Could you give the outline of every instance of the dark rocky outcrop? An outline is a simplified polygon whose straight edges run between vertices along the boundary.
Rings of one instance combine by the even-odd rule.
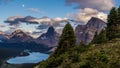
[[[49,47],[55,47],[57,44],[59,40],[60,35],[56,32],[54,28],[52,26],[50,27],[49,27],[47,32],[43,34],[39,37],[38,37],[36,41],[37,43],[41,43],[47,45]]]
[[[79,45],[80,41],[82,41],[86,44],[90,43],[92,40],[96,31],[99,33],[100,33],[100,31],[106,27],[106,23],[103,21],[97,18],[93,17],[88,21],[89,22],[85,25],[78,25],[75,30],[75,33],[77,37],[77,42]]]

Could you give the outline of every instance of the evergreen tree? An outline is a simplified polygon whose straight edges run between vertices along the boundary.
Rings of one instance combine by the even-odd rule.
[[[96,41],[98,41],[95,43],[99,44],[105,42],[106,42],[107,38],[106,37],[106,30],[103,29],[98,36]]]
[[[118,19],[117,17],[118,20],[117,20],[120,25],[119,21],[120,23],[120,5],[117,11],[117,15]]]
[[[116,25],[117,31],[117,37],[119,37],[120,39],[120,5],[117,11],[117,27]]]
[[[70,23],[67,23],[62,32],[62,34],[60,40],[58,44],[58,46],[54,54],[56,55],[57,54],[58,55],[70,50],[70,48],[71,48],[75,47],[76,43],[76,39],[73,28],[72,27]]]
[[[110,12],[108,16],[107,29],[107,36],[108,40],[110,40],[117,37],[116,34],[117,32],[116,27],[117,21],[116,23],[117,17],[117,12],[115,7],[113,7]]]
[[[105,42],[106,42],[107,39],[106,34],[106,30],[103,29],[100,33],[99,35],[97,32],[96,32],[94,37],[91,43],[94,44],[99,44]]]
[[[93,38],[93,39],[90,44],[94,44],[98,42],[96,42],[98,35],[98,33],[96,31],[95,34]]]
[[[88,46],[89,45],[85,45],[83,41],[81,41],[79,46],[79,50],[81,53],[87,50]]]
[[[80,43],[80,46],[86,46],[82,40]]]

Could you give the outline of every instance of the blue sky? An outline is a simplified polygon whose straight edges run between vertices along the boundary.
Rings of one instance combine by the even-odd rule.
[[[59,17],[66,17],[66,14],[69,13],[69,12],[74,10],[73,8],[68,6],[66,8],[64,0],[58,0],[60,1],[56,0],[21,0],[23,1],[19,0],[14,0],[9,2],[5,3],[7,2],[2,2],[0,5],[1,10],[0,11],[0,25],[6,25],[6,28],[1,28],[0,30],[5,31],[9,30],[9,28],[8,24],[4,23],[4,22],[8,17],[15,16],[31,16],[39,18],[45,16],[52,18]],[[19,28],[25,30],[29,29],[30,30],[35,30],[33,26],[34,25],[30,25],[22,24],[22,28]],[[27,9],[31,8],[38,9],[39,12],[40,10],[40,13],[30,11],[30,10]],[[26,29],[26,27],[27,27],[29,28]]]
[[[120,6],[120,0],[115,0],[116,6]]]
[[[113,0],[103,0],[98,0],[98,3],[99,5],[99,1],[101,1],[100,2],[105,1],[104,6],[98,6],[97,3],[95,3],[93,2],[97,0],[75,0],[77,1],[73,0],[0,0],[0,30],[3,31],[7,32],[8,33],[13,31],[17,29],[21,29],[26,31],[30,31],[31,33],[37,31],[35,32],[40,31],[38,32],[42,31],[45,32],[44,30],[40,29],[35,29],[40,25],[42,24],[32,24],[28,25],[24,23],[22,23],[18,26],[16,26],[12,25],[12,26],[7,23],[5,23],[3,22],[7,20],[7,18],[14,16],[30,16],[38,18],[36,19],[40,18],[45,17],[43,16],[50,17],[48,18],[55,20],[52,18],[57,18],[57,20],[61,18],[62,21],[64,17],[65,18],[68,18],[73,19],[80,22],[80,23],[83,22],[87,22],[88,18],[89,20],[92,15],[93,16],[98,17],[98,18],[102,16],[104,16],[101,19],[105,20],[107,15],[107,13],[112,6],[116,6],[120,5],[120,0],[114,0],[115,4],[114,5]],[[85,14],[87,15],[90,10],[92,14],[93,13],[95,12],[99,13],[95,15],[91,14],[91,16],[86,16],[88,17],[82,15]],[[94,6],[91,6],[91,3],[88,1],[93,1],[92,5]],[[110,4],[106,5],[106,1]],[[14,29],[10,29],[10,27],[14,27]],[[59,27],[60,26],[55,26],[55,28]],[[103,7],[106,7],[104,10]],[[77,8],[77,9],[74,8],[78,7]],[[98,7],[93,7],[96,6]],[[46,29],[47,31],[47,28]]]
[[[0,15],[5,16],[1,18],[3,18],[3,19],[13,15],[26,15],[24,16],[31,15],[37,17],[45,16],[54,17],[58,17],[56,16],[63,17],[69,12],[75,10],[71,7],[67,6],[65,6],[65,4],[64,0],[58,0],[60,1],[56,0],[21,0],[23,1],[19,0],[15,0],[13,1],[8,3],[4,3],[0,5],[0,9],[1,7],[2,9],[0,13]],[[34,13],[26,10],[29,8],[36,8],[45,13],[37,14],[39,13]],[[24,8],[23,6],[24,4]]]

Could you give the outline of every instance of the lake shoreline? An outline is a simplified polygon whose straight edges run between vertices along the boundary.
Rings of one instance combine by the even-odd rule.
[[[27,52],[30,54],[27,56],[19,56],[12,58],[8,59],[6,62],[10,64],[18,64],[31,63],[38,63],[42,61],[47,59],[49,56],[50,55],[38,52]]]
[[[18,49],[6,48],[0,48],[0,54],[1,52],[0,61],[0,68],[33,68],[34,67],[41,62],[41,61],[37,63],[27,63],[19,64],[15,64],[7,63],[6,61],[11,58],[14,58],[19,56],[20,57],[24,57],[29,56],[29,54],[23,51]],[[22,55],[21,52],[24,52]],[[45,54],[47,53],[43,53],[41,54]],[[31,50],[30,52],[32,52]],[[39,51],[38,53],[40,53]],[[47,55],[49,55],[48,53]]]

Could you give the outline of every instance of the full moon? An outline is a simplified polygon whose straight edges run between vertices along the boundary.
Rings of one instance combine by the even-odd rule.
[[[23,3],[22,5],[23,9],[25,6]]]

